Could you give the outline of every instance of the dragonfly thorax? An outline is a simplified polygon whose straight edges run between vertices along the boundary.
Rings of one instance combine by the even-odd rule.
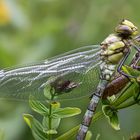
[[[101,57],[102,61],[106,62],[107,64],[111,63],[109,64],[118,64],[118,63],[123,56],[124,50],[124,49],[128,47],[128,45],[126,45],[120,37],[116,34],[112,34],[108,36],[101,44],[101,51],[102,49],[100,56],[101,54]]]
[[[129,50],[130,48],[131,50],[131,45],[130,41],[135,34],[136,36],[137,31],[137,27],[133,25],[130,21],[126,20],[123,20],[116,28],[116,33],[109,35],[101,44],[101,51],[100,55],[101,57],[102,63],[100,67],[102,73],[102,77],[101,78],[106,80],[110,80],[115,70],[117,65]]]

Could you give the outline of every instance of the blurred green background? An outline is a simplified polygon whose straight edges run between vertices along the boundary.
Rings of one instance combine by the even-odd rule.
[[[114,28],[118,23],[123,18],[131,20],[136,25],[140,28],[140,17],[139,13],[140,1],[138,0],[91,0],[22,0],[0,0],[0,68],[10,67],[16,65],[39,61],[73,49],[83,46],[93,44],[98,44],[109,34],[114,30]],[[25,112],[30,112],[27,102],[9,101],[1,99],[0,102],[0,136],[4,134],[4,140],[33,140],[30,129],[26,125],[23,120],[22,115]],[[101,135],[100,140],[119,140],[124,138],[127,139],[131,136],[130,135],[135,133],[140,132],[140,123],[139,125],[140,117],[139,118],[140,111],[139,106],[135,106],[128,109],[123,110],[119,112],[119,116],[121,125],[121,131],[116,131],[111,128],[107,123],[106,119],[102,119],[95,124],[93,128],[95,137],[98,133]],[[60,134],[68,130],[80,122],[83,114],[82,114],[77,117],[64,120],[65,125],[60,126]],[[76,100],[74,105],[74,101],[67,102],[69,106],[73,106],[82,107],[83,113],[86,108],[88,100]]]

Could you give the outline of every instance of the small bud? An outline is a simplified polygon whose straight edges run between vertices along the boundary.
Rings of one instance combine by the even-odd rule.
[[[58,102],[52,102],[51,105],[53,109],[61,108],[60,107],[60,103]]]

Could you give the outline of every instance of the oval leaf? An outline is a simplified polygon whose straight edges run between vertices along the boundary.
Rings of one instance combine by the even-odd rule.
[[[49,85],[45,87],[44,90],[44,96],[49,100],[53,99],[52,98],[52,94],[54,94],[54,89],[50,87],[52,86]]]
[[[140,71],[137,70],[132,68],[132,67],[126,65],[122,67],[122,69],[126,74],[131,75],[136,77],[140,76]]]
[[[31,96],[29,100],[30,107],[36,112],[44,116],[47,116],[49,111],[48,112],[48,108],[40,102],[36,100],[33,100],[35,99]]]
[[[71,129],[57,138],[56,140],[67,140],[68,138],[68,140],[73,138],[74,139],[75,138],[77,133],[80,126],[80,125],[77,126]]]
[[[103,105],[102,109],[104,114],[108,120],[110,125],[113,127],[111,128],[114,128],[116,130],[120,130],[120,126],[118,117],[117,112],[115,109],[111,108],[111,106],[107,105]]]
[[[60,123],[61,118],[60,120],[60,118],[54,119],[56,118],[51,118],[51,129],[56,130],[58,127]],[[49,130],[49,118],[48,117],[44,117],[42,122],[43,126],[44,133],[45,132]]]
[[[34,135],[35,140],[47,140],[47,136],[43,131],[43,127],[38,120],[35,119],[32,115],[28,114],[24,114],[23,117],[25,121],[31,129],[32,131],[33,137]]]
[[[97,134],[96,139],[97,140],[99,140],[100,136],[100,134]]]
[[[86,135],[85,140],[91,140],[92,136],[92,135],[91,131],[88,131]]]
[[[52,117],[55,118],[65,118],[77,115],[81,113],[81,110],[79,108],[75,108],[67,107],[65,108],[60,108],[52,112]]]
[[[33,120],[33,116],[29,114],[24,114],[23,117],[24,120],[30,128],[32,128],[32,124],[31,126]]]
[[[113,112],[113,114],[110,118],[110,123],[112,127],[116,130],[120,130],[120,126],[118,116],[116,112]]]

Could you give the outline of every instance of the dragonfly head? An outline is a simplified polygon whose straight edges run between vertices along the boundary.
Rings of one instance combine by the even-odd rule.
[[[120,37],[121,36],[128,38],[132,36],[134,36],[138,34],[138,29],[133,23],[128,20],[125,19],[121,21],[119,25],[115,28],[115,30],[119,35],[120,33]]]

